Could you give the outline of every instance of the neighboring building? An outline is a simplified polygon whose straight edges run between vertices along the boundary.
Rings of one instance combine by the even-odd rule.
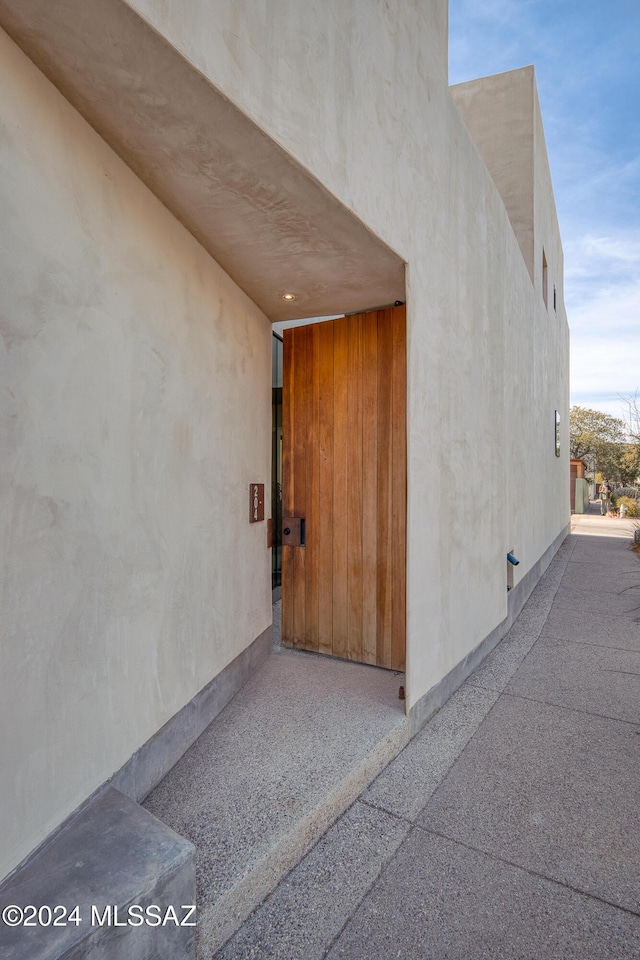
[[[267,542],[272,454],[271,321],[356,313],[293,333],[282,391],[285,424],[308,423],[283,452],[284,515],[306,523],[305,547],[284,545],[288,641],[406,671],[407,708],[425,716],[445,699],[505,631],[568,531],[568,332],[563,299],[563,258],[532,67],[447,88],[447,0],[391,5],[381,0],[329,0],[312,6],[295,0],[188,0],[176,5],[157,0],[0,0],[0,201],[2,428],[2,775],[0,785],[3,837],[0,876],[5,876],[110,778],[138,801],[178,758],[267,650],[271,621],[272,564]],[[171,739],[171,721],[196,698],[199,712],[187,735]],[[266,521],[250,522],[249,488],[264,483]],[[131,772],[149,750],[157,750],[144,776]],[[507,595],[507,552],[520,560]],[[307,463],[311,480],[301,506],[298,481]],[[560,413],[562,457],[555,456],[555,414]],[[302,624],[299,599],[316,614]]]
[[[589,483],[585,475],[587,465],[582,459],[570,459],[570,508],[572,513],[584,513],[589,505]]]

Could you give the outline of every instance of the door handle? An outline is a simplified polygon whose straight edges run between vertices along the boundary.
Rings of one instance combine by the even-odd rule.
[[[282,544],[289,546],[305,546],[305,518],[293,517],[285,517],[282,522]]]

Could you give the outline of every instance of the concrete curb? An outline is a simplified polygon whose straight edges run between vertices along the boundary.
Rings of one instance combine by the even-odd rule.
[[[230,891],[208,906],[200,907],[198,922],[198,957],[209,957],[217,952],[233,935],[242,924],[329,829],[409,742],[414,732],[406,718],[339,784],[309,812],[258,861],[248,874],[244,875]]]

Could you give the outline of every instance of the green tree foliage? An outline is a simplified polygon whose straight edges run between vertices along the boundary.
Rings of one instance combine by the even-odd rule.
[[[603,468],[604,462],[615,457],[616,452],[614,448],[624,445],[626,440],[626,430],[624,421],[599,411],[577,406],[572,406],[570,412],[570,444],[571,458],[575,459],[596,458],[598,472],[607,472]]]
[[[623,420],[593,409],[573,406],[570,411],[570,453],[572,458],[584,460],[595,469],[599,479],[605,478],[627,484],[633,484],[640,475],[640,403],[637,395],[626,399],[629,412],[627,423]]]
[[[627,424],[622,420],[596,410],[574,406],[570,409],[570,449],[572,458],[583,459],[595,468],[598,477],[632,485],[640,475],[640,421],[637,398],[627,398],[630,412]],[[632,428],[636,427],[635,435]]]
[[[619,475],[619,479],[626,484],[633,484],[640,475],[640,443],[638,444],[626,444],[620,458],[619,464],[620,468]]]
[[[626,430],[628,442],[621,460],[622,478],[625,483],[633,483],[640,479],[640,389],[637,389],[633,395],[622,397],[627,407],[626,424]]]

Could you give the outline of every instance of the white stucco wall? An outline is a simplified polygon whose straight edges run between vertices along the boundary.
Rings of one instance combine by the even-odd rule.
[[[506,551],[513,547],[522,561],[515,576],[522,577],[565,526],[569,517],[567,485],[568,333],[563,312],[552,322],[530,277],[501,198],[447,90],[447,1],[439,0],[392,4],[379,0],[332,0],[311,6],[290,0],[267,4],[259,0],[191,0],[185,7],[160,0],[130,0],[132,6],[191,60],[211,81],[299,160],[407,261],[409,486],[407,622],[408,702],[411,706],[504,618],[506,611]],[[564,455],[554,457],[553,413],[557,407],[563,416]]]
[[[270,623],[269,565],[264,524],[247,524],[248,481],[270,482],[270,332],[266,319],[6,38],[0,35],[3,69],[0,155],[3,281],[0,291],[2,398],[2,569],[9,672],[0,673],[0,707],[12,721],[1,726],[7,774],[0,786],[1,812],[21,810],[0,868],[9,869]],[[294,0],[187,0],[132,0],[131,5],[407,262],[409,487],[407,613],[408,704],[413,706],[506,616],[506,551],[513,548],[521,561],[515,576],[525,574],[568,522],[568,336],[563,309],[554,317],[543,307],[539,274],[532,283],[500,195],[446,88],[447,2],[438,0],[391,4],[382,0],[331,0],[311,6]],[[534,263],[544,242],[551,284],[561,281],[561,254],[546,165],[535,165]],[[553,411],[563,415],[564,457],[553,456]]]
[[[534,67],[522,69],[454,85],[449,89],[454,101],[488,169],[504,203],[532,280],[534,276],[534,133],[533,112],[535,81]]]
[[[505,436],[509,436],[512,464],[505,472],[500,494],[510,545],[526,570],[545,549],[549,526],[561,524],[569,508],[562,491],[562,472],[567,462],[567,441],[568,382],[566,364],[568,353],[568,333],[562,286],[563,258],[533,67],[529,67],[457,85],[450,89],[455,103],[499,191],[533,283],[533,305],[513,301],[506,318],[505,359]],[[563,439],[559,472],[552,467],[543,482],[546,495],[531,502],[531,511],[520,510],[522,497],[529,497],[529,484],[537,477],[538,461],[545,465],[553,448],[555,409],[564,415],[561,427]],[[543,300],[542,253],[544,248],[548,266],[548,292],[546,308]],[[542,451],[542,458],[533,460],[530,450]],[[553,305],[553,285],[557,286],[556,309]],[[532,477],[523,477],[521,463]],[[535,439],[534,448],[530,447],[532,435]]]
[[[411,0],[405,3],[391,3],[387,0],[328,0],[314,5],[293,0],[188,0],[180,5],[167,0],[127,0],[129,4],[237,105],[308,168],[397,252],[408,257],[413,250],[408,241],[422,232],[428,203],[444,187],[442,163],[449,152],[443,122],[446,118],[448,3],[444,0]],[[413,201],[408,217],[407,198]],[[383,195],[376,187],[384,184]]]
[[[263,315],[0,30],[0,376],[0,595],[2,614],[2,668],[0,672],[0,824],[0,878],[270,624],[270,564],[264,523],[248,524],[248,484],[257,480],[270,489],[271,329]]]

